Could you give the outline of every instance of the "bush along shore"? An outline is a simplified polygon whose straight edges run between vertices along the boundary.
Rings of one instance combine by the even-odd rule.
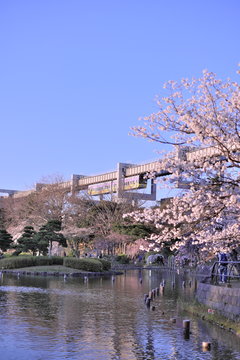
[[[3,273],[10,273],[20,275],[40,275],[45,276],[49,275],[58,276],[95,276],[99,275],[120,274],[121,272],[112,271],[110,262],[104,259],[96,259],[92,258],[86,259],[82,259],[67,257],[60,257],[52,256],[54,257],[40,256],[22,256],[18,257],[13,257],[5,258],[0,260],[0,271]]]

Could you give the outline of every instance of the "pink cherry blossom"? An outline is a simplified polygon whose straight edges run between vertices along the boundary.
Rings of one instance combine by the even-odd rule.
[[[161,246],[173,239],[180,239],[172,245],[172,248],[178,249],[190,242],[195,246],[202,255],[213,254],[223,250],[229,252],[234,248],[238,247],[240,236],[239,226],[240,222],[240,92],[240,86],[236,82],[219,80],[214,74],[205,70],[201,78],[197,79],[184,79],[179,83],[170,81],[163,86],[168,95],[157,99],[158,111],[140,120],[145,125],[132,128],[132,135],[142,137],[161,144],[172,144],[172,150],[160,159],[158,171],[167,169],[172,175],[157,178],[159,186],[175,188],[177,186],[184,188],[178,196],[170,200],[166,207],[148,208],[124,215],[136,221],[155,224],[159,234],[153,234],[150,239],[151,244],[155,243]],[[153,178],[156,173],[148,175]]]

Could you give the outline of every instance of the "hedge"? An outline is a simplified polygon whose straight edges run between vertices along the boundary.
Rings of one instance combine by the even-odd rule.
[[[28,267],[36,266],[53,265],[64,265],[64,266],[85,271],[96,272],[108,271],[111,267],[111,263],[104,259],[90,259],[92,258],[84,259],[80,259],[68,257],[60,257],[52,256],[54,257],[42,256],[14,256],[6,258],[0,259],[0,269],[14,269]]]
[[[102,263],[103,267],[104,272],[105,271],[109,271],[111,268],[111,262],[106,260],[107,259],[97,259]]]
[[[39,256],[12,256],[14,257],[4,258],[0,260],[0,269],[12,269],[28,267],[34,266],[53,265],[63,265],[63,258],[54,256],[55,257]]]
[[[130,260],[130,259],[127,255],[123,254],[119,255],[118,254],[115,258],[115,260],[121,264],[129,264]]]
[[[63,259],[65,260],[64,261],[63,265],[71,268],[85,271],[94,272],[101,272],[105,269],[104,268],[103,262],[100,261],[100,259],[90,259],[92,258],[84,259],[80,259],[68,257],[67,257]]]

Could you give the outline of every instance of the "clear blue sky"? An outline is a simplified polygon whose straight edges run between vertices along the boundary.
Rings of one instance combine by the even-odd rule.
[[[1,126],[0,149],[1,153],[0,188],[25,190],[31,188],[35,182],[48,175],[61,174],[67,181],[73,173],[89,175],[115,170],[117,162],[137,163],[157,159],[157,145],[128,135],[130,127],[139,124],[138,118],[149,114],[157,109],[154,100],[156,94],[163,94],[162,85],[169,79],[177,80],[183,77],[201,76],[202,69],[211,70],[222,78],[238,79],[236,72],[240,57],[240,0],[234,0],[70,0],[0,0],[0,112]]]

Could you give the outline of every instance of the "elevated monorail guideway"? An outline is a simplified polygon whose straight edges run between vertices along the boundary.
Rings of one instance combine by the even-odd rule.
[[[132,192],[129,190],[146,188],[147,184],[147,179],[145,179],[145,175],[149,173],[154,172],[156,176],[166,176],[170,174],[167,170],[163,170],[159,171],[161,159],[159,160],[142,164],[134,164],[118,163],[116,171],[109,172],[97,175],[90,176],[80,175],[73,175],[71,180],[58,184],[59,188],[63,188],[68,192],[76,193],[82,190],[88,190],[89,195],[101,195],[114,192],[116,201],[123,199],[133,199],[156,200],[156,186],[153,180],[151,180],[151,193],[147,194]],[[219,149],[211,147],[200,149],[183,148],[179,148],[178,156],[184,158],[188,161],[192,161],[196,159],[207,157],[212,157],[222,155]],[[0,189],[0,193],[6,193],[14,198],[18,198],[27,196],[32,193],[41,190],[46,184],[36,184],[36,188],[31,190],[23,191]],[[236,151],[235,147],[232,151]]]
[[[118,163],[116,172],[114,171],[92,176],[79,175],[73,174],[71,180],[58,184],[59,188],[63,188],[68,192],[76,193],[82,190],[87,190],[90,195],[116,194],[115,199],[121,199],[125,198],[130,199],[156,200],[156,186],[151,179],[151,194],[143,194],[131,193],[130,190],[137,189],[143,189],[147,187],[147,178],[145,178],[146,173],[156,172],[158,176],[170,175],[168,171],[162,171],[157,173],[159,166],[159,161],[155,161],[142,164],[134,164]],[[23,191],[13,194],[14,198],[24,197],[36,191],[41,191],[42,188],[48,185],[42,184],[36,184],[36,188],[28,191]]]
[[[13,196],[11,195],[18,193],[16,192],[20,192],[18,190],[14,190],[0,189],[0,193],[6,193],[10,196]]]

